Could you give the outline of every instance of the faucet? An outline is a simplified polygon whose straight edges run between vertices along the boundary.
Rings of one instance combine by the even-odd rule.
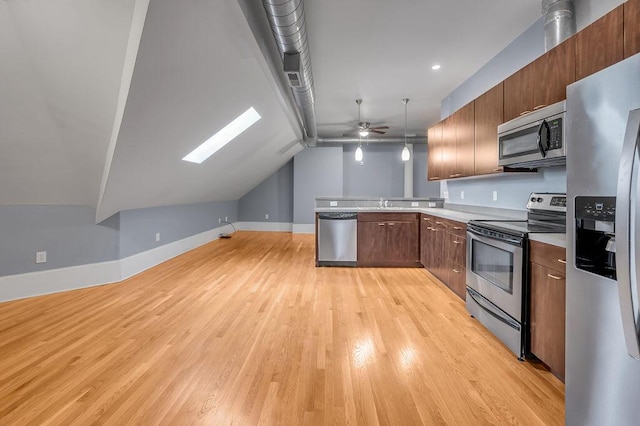
[[[385,208],[389,207],[388,204],[388,200],[385,200],[384,202],[384,206]]]

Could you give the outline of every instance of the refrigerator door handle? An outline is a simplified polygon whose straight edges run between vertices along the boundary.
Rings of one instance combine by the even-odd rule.
[[[632,191],[637,188],[633,181],[638,179],[637,173],[638,141],[640,134],[640,108],[629,113],[620,163],[616,203],[616,220],[615,224],[616,242],[616,270],[619,298],[622,317],[623,330],[629,355],[640,360],[640,342],[638,326],[637,306],[637,298],[639,287],[638,275],[636,271],[636,238],[632,233],[631,224],[633,219],[632,215],[640,208],[637,204],[638,198]]]

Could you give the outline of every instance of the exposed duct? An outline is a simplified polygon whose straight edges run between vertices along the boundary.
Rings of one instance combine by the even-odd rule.
[[[311,68],[311,62],[307,39],[303,0],[262,0],[275,39],[282,56],[283,68],[287,75],[292,91],[303,121],[307,144],[314,145],[317,134],[316,120],[314,104],[313,79]]]
[[[400,143],[405,144],[405,137],[369,137],[365,138],[351,137],[320,137],[315,141],[319,144],[334,144],[357,143]],[[406,144],[426,144],[427,140],[426,136],[406,136]]]
[[[545,52],[550,50],[570,37],[575,34],[576,30],[575,17],[575,8],[572,0],[542,0],[542,13],[544,17],[544,22]]]

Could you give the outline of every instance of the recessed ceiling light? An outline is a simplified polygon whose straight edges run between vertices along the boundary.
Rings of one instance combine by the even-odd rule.
[[[184,161],[200,164],[216,152],[259,120],[262,118],[253,107],[251,107],[235,119],[183,158]]]
[[[438,70],[442,67],[438,64],[432,66],[432,70]]]

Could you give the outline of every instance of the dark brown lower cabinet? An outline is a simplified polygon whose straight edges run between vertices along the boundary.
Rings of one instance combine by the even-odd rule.
[[[359,213],[358,218],[358,266],[394,266],[411,267],[420,266],[419,227],[418,214],[412,213]]]
[[[464,300],[466,292],[466,225],[459,222],[444,219],[424,214],[421,217],[421,261],[424,267]]]
[[[530,264],[530,274],[531,310],[530,314],[531,352],[539,359],[548,366],[552,373],[564,381],[565,369],[565,318],[566,284],[564,263],[565,259],[565,249],[531,241],[531,259],[539,262]]]
[[[358,221],[358,239],[357,243],[358,247],[357,256],[358,264],[363,263],[381,263],[385,261],[387,253],[386,242],[386,226],[385,222],[371,221],[373,222],[362,221]]]

